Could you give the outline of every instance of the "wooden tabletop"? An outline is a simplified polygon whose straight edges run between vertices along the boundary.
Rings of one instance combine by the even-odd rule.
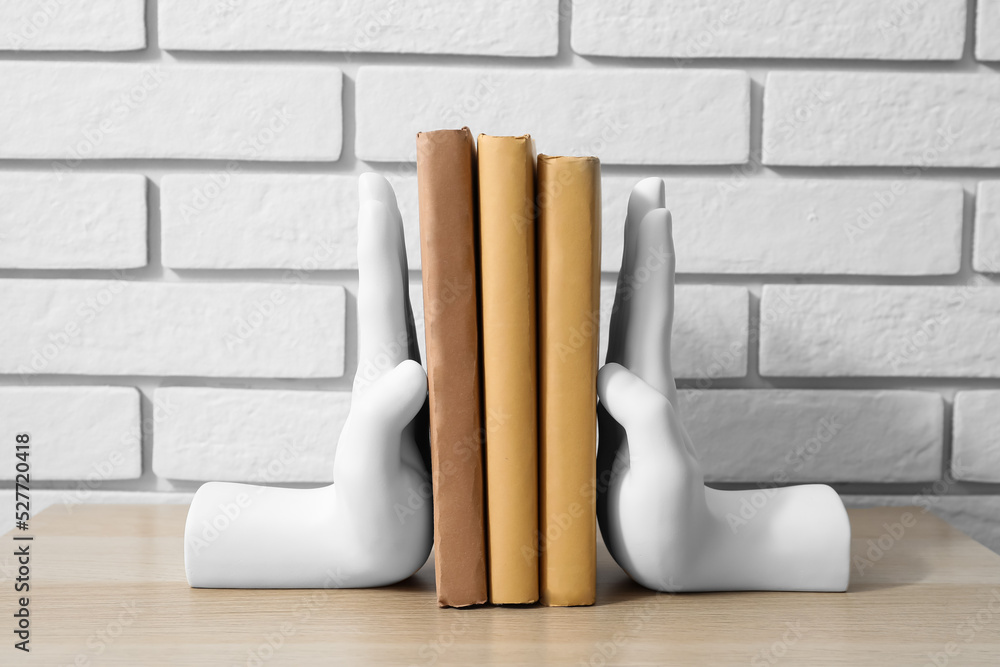
[[[633,584],[599,545],[597,606],[587,608],[491,607],[457,610],[436,607],[432,562],[403,584],[371,590],[210,590],[189,588],[184,577],[182,546],[185,506],[55,505],[31,521],[31,654],[13,649],[14,579],[17,575],[12,533],[3,536],[2,602],[0,665],[238,665],[242,666],[363,664],[442,665],[448,664],[693,665],[795,665],[808,664],[937,665],[1000,664],[1000,557],[935,517],[915,508],[886,508],[850,511],[853,536],[851,582],[848,593],[744,593],[656,594]]]

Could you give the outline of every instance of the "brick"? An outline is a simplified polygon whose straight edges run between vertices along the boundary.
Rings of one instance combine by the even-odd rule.
[[[342,136],[341,107],[342,73],[335,67],[312,65],[234,65],[120,64],[5,62],[0,64],[0,157],[65,160],[53,166],[62,170],[74,168],[82,160],[101,158],[185,158],[208,159],[334,161],[340,157]]]
[[[145,266],[147,262],[146,233],[147,226],[146,179],[138,174],[69,174],[0,172],[0,268],[75,269],[124,269]]]
[[[995,314],[1000,310],[1000,289],[978,283],[964,286],[904,286],[768,285],[763,288],[761,303],[760,373],[766,376],[1000,377],[1000,325]]]
[[[957,393],[954,402],[952,458],[951,472],[955,479],[979,482],[1000,482],[1000,391],[963,391]]]
[[[975,47],[976,59],[984,61],[1000,61],[1000,0],[976,0],[977,13]]]
[[[229,173],[223,170],[211,173],[166,175],[161,181],[161,203],[162,263],[167,267],[181,269],[226,269],[279,268],[309,270],[357,269],[358,184],[355,176]],[[419,268],[419,230],[417,214],[415,179],[393,179],[407,231],[407,249],[411,268]]]
[[[807,0],[769,0],[751,3],[735,3],[724,0],[692,0],[666,3],[653,0],[615,4],[600,0],[574,0],[572,20],[572,48],[579,54],[626,57],[668,57],[684,60],[702,58],[802,58],[902,60],[958,60],[962,56],[965,39],[966,13],[964,0],[943,0],[931,3],[882,3],[865,0],[845,0],[835,3],[818,3]]]
[[[338,440],[351,404],[350,392],[229,389],[190,387],[157,388],[156,401],[164,406],[167,416],[157,424],[152,468],[158,476],[176,479],[258,482],[332,482],[334,457]]]
[[[973,247],[973,268],[977,271],[987,273],[1000,273],[1000,181],[985,181],[979,182],[975,210],[975,229]]]
[[[33,387],[12,386],[0,388],[0,424],[3,428],[2,435],[12,462],[0,469],[0,479],[13,480],[15,470],[13,457],[15,434],[30,433],[31,440],[28,459],[31,480],[86,480],[91,483],[140,477],[142,470],[142,439],[139,392],[133,387]]]
[[[942,474],[944,402],[938,393],[905,391],[773,390],[686,390],[680,392],[681,415],[703,467],[707,482],[751,482],[769,485],[796,482],[916,482],[936,479]]]
[[[415,0],[372,3],[361,0],[344,0],[334,3],[311,0],[288,0],[278,3],[268,0],[223,0],[219,2],[192,0],[159,0],[159,43],[162,48],[180,50],[261,51],[310,51],[457,54],[507,56],[555,56],[558,50],[559,0],[516,0],[500,3],[483,0]]]
[[[91,0],[87,2],[74,2],[63,0],[43,2],[24,0],[5,0],[0,6],[0,50],[49,51],[126,51],[142,49],[146,47],[144,0]]]
[[[25,375],[41,374],[203,376],[226,377],[340,377],[344,372],[345,294],[343,287],[280,283],[154,283],[123,280],[11,280],[0,281],[0,311],[11,314],[0,323],[0,372]]]
[[[705,379],[745,377],[747,370],[748,323],[749,295],[747,289],[742,287],[699,285],[680,285],[675,288],[675,307],[671,355],[675,377]],[[601,324],[599,362],[604,364],[607,352],[608,336],[616,286],[612,284],[601,284]]]
[[[1000,78],[993,74],[866,72],[772,72],[767,75],[764,94],[763,142],[762,160],[766,165],[833,166],[860,165],[909,167],[903,174],[916,177],[927,167],[1000,167],[1000,134],[995,113],[1000,103]]]
[[[963,216],[963,192],[961,184],[908,179],[885,180],[743,179],[665,179],[667,207],[671,209],[678,273],[769,274],[920,275],[954,274],[960,269]],[[602,179],[603,217],[602,271],[618,271],[621,262],[624,220],[628,196],[639,177],[611,177]]]
[[[543,70],[376,66],[359,68],[356,87],[357,124],[356,153],[361,160],[415,162],[415,134],[419,131],[467,125],[475,132],[498,135],[531,133],[539,150],[547,154],[595,154],[608,164],[733,164],[747,161],[749,148],[749,78],[743,71],[622,69]]]

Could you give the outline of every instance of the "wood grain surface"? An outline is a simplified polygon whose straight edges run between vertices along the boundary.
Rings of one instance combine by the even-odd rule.
[[[448,664],[693,665],[1000,665],[1000,557],[933,516],[913,507],[852,510],[853,554],[852,579],[848,593],[751,593],[655,594],[632,583],[599,544],[597,605],[585,608],[493,607],[438,609],[435,598],[432,560],[410,580],[394,587],[367,590],[210,590],[189,588],[184,576],[182,540],[186,506],[56,505],[31,521],[31,654],[13,649],[16,567],[12,534],[3,536],[1,606],[7,627],[0,627],[6,645],[0,648],[0,665],[301,665],[444,665]],[[915,522],[895,538],[888,529],[908,512]]]

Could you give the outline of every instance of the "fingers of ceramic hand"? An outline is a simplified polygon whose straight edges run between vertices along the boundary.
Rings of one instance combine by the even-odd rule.
[[[666,397],[677,410],[676,390],[671,363],[671,335],[674,306],[674,279],[675,259],[672,238],[671,215],[666,209],[658,208],[647,213],[636,229],[636,246],[631,275],[631,303],[625,329],[621,363]]]
[[[647,178],[636,184],[629,197],[623,233],[624,237],[622,265],[620,270],[611,322],[607,362],[623,363],[624,339],[629,321],[632,274],[638,245],[638,234],[640,223],[651,210],[665,207],[665,186],[661,178]]]
[[[358,227],[358,254],[359,276],[358,299],[358,338],[359,360],[354,386],[356,390],[365,389],[387,372],[409,357],[409,331],[412,326],[406,319],[411,318],[407,288],[408,278],[401,221],[392,188],[384,178],[376,174],[363,174],[359,181],[360,205]]]
[[[599,371],[597,386],[600,400],[611,416],[625,429],[629,445],[629,456],[633,468],[637,462],[659,460],[665,455],[684,465],[698,464],[689,457],[684,441],[684,431],[672,406],[666,397],[629,370],[616,363],[608,363]]]

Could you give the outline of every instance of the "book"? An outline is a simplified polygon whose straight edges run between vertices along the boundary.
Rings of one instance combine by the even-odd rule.
[[[480,397],[480,365],[476,225],[476,163],[474,139],[468,128],[418,133],[417,138],[417,172],[429,405],[429,418],[434,515],[434,550],[438,605],[460,607],[487,602],[487,572],[483,496],[482,431]]]
[[[537,156],[539,339],[540,503],[540,601],[549,606],[593,605],[596,592],[596,382],[598,358],[601,214],[600,163],[595,157],[556,157],[541,155]]]
[[[535,253],[534,149],[530,136],[504,137],[478,135],[483,373],[487,517],[487,538],[489,561],[489,600],[496,604],[523,604],[538,601],[538,531],[537,376]]]

